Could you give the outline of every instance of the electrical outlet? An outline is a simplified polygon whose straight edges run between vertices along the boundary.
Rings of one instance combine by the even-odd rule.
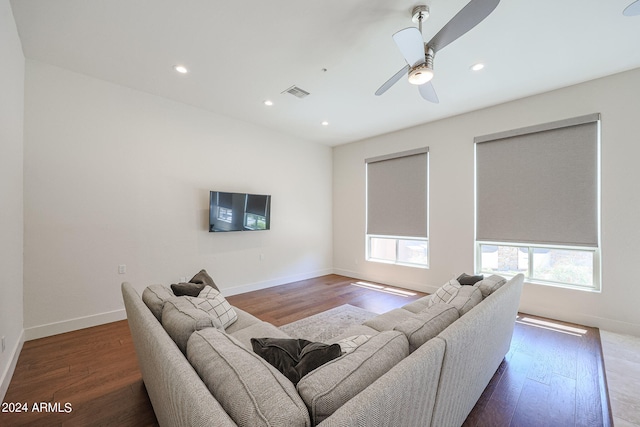
[[[5,338],[3,335],[1,338],[1,344],[2,352],[4,352],[6,348],[5,339]]]
[[[180,279],[180,283],[186,283],[187,281],[187,277],[181,277]]]
[[[124,264],[122,264],[118,266],[118,273],[121,274],[125,274],[126,272],[126,265]]]

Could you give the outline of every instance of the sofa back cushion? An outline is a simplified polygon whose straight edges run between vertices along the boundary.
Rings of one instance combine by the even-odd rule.
[[[190,299],[192,297],[175,297],[165,301],[162,312],[161,323],[167,333],[174,341],[183,353],[186,353],[187,341],[192,333],[210,327],[224,329],[217,317],[203,310],[196,307]]]
[[[254,427],[281,426],[310,426],[310,421],[307,409],[292,383],[283,375],[259,356],[247,349],[232,337],[214,328],[208,328],[192,334],[187,343],[187,358],[212,394],[238,426]]]
[[[449,305],[451,305],[457,308],[461,317],[463,315],[481,302],[483,298],[482,294],[480,289],[472,286],[463,286],[452,300],[449,301]]]
[[[457,308],[448,304],[438,303],[416,314],[414,318],[410,318],[398,324],[394,329],[406,335],[408,339],[411,353],[426,342],[436,336],[452,323],[459,318],[459,313]]]
[[[151,285],[144,289],[142,295],[142,299],[149,309],[160,322],[161,320],[163,307],[165,300],[177,297],[171,290],[171,289],[163,285],[155,284],[156,285]]]
[[[492,275],[476,283],[474,286],[480,289],[483,298],[486,298],[506,283],[506,279],[504,277],[496,275]]]
[[[332,414],[344,404],[378,379],[409,354],[409,347],[407,339],[402,333],[395,331],[386,331],[373,336],[352,351],[319,367],[302,378],[297,385],[298,392],[308,407],[313,425],[317,425]]]

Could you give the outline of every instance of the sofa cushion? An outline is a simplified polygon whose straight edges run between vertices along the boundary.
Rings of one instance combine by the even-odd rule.
[[[195,275],[189,280],[189,283],[205,285],[211,286],[214,289],[219,291],[219,289],[211,277],[206,271],[205,269],[202,269]]]
[[[419,313],[413,318],[404,321],[396,326],[394,330],[401,332],[407,336],[410,348],[410,352],[413,352],[423,344],[436,336],[456,320],[459,318],[459,313],[457,308],[451,305],[442,303],[437,303]]]
[[[220,292],[207,284],[200,293],[197,299],[193,299],[198,307],[218,317],[222,325],[225,329],[237,320],[237,315],[234,309],[220,293]]]
[[[465,273],[463,273],[456,279],[462,286],[469,285],[473,285],[479,281],[484,279],[484,275],[469,275]]]
[[[255,427],[266,426],[310,426],[309,414],[304,403],[289,380],[263,359],[245,347],[232,337],[216,329],[208,328],[192,334],[187,345],[187,358],[212,394],[238,426]]]
[[[313,425],[320,423],[353,397],[359,393],[375,381],[403,359],[409,354],[409,347],[407,339],[402,333],[395,331],[385,331],[374,336],[351,352],[329,362],[309,373],[300,380],[297,387],[298,392],[308,407]]]
[[[260,337],[285,338],[291,338],[290,336],[273,325],[267,322],[260,321],[244,328],[229,334],[232,336],[250,351],[252,350],[251,338]],[[228,328],[225,332],[229,333]]]
[[[398,308],[385,313],[368,320],[363,323],[363,324],[372,328],[378,331],[393,330],[396,325],[402,322],[407,319],[413,318],[414,314],[402,308]]]
[[[463,286],[459,291],[455,297],[448,303],[457,308],[460,316],[464,315],[466,313],[482,301],[483,298],[480,289],[472,286]]]
[[[474,286],[480,289],[483,298],[486,298],[506,283],[506,278],[496,275],[492,275],[478,282]]]
[[[433,295],[428,295],[403,306],[402,308],[413,313],[419,313],[419,312],[424,310],[424,309],[428,308],[429,302],[432,296]]]
[[[294,385],[298,383],[299,379],[311,371],[341,355],[341,347],[337,344],[332,345],[300,339],[286,338],[252,338],[251,341],[253,351],[260,356],[286,376]]]
[[[461,287],[458,281],[454,279],[452,279],[436,290],[436,291],[431,297],[428,305],[429,307],[435,304],[440,303],[449,303],[457,294]]]
[[[373,335],[355,335],[353,336],[347,337],[339,340],[335,343],[340,346],[342,354],[350,353],[370,339]]]
[[[142,295],[142,299],[149,309],[160,322],[161,320],[164,302],[169,299],[176,297],[171,290],[171,289],[163,285],[158,284],[154,285],[151,285],[144,289]]]
[[[209,313],[194,306],[190,300],[184,297],[174,297],[165,301],[162,313],[162,325],[167,333],[174,341],[183,353],[185,354],[187,342],[191,334],[195,331],[210,327],[222,329],[222,326],[217,317]]]

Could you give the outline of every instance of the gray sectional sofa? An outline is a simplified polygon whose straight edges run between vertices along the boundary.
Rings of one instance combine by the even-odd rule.
[[[122,291],[130,327],[144,382],[158,420],[161,426],[361,426],[459,426],[464,422],[509,349],[523,284],[523,275],[518,275],[505,283],[496,275],[473,286],[458,286],[456,281],[449,282],[434,294],[355,326],[332,342],[359,335],[363,342],[350,352],[321,366],[302,377],[296,386],[271,365],[252,351],[251,338],[288,336],[277,328],[237,308],[225,308],[222,320],[203,318],[172,294],[171,290],[157,285],[145,289],[142,299],[130,283],[122,283]]]

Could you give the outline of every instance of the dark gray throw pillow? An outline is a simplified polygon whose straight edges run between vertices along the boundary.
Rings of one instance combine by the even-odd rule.
[[[461,286],[462,285],[468,285],[472,286],[476,283],[484,279],[483,275],[469,275],[465,273],[462,273],[457,279]]]
[[[205,285],[201,287],[201,291],[204,287],[204,286],[208,285],[219,291],[219,290],[215,283],[211,277],[206,271],[207,270],[202,269],[195,275],[189,280],[189,283],[199,284],[200,285]]]
[[[332,345],[300,339],[266,338],[252,338],[251,342],[254,352],[260,356],[277,369],[295,385],[308,373],[328,362],[341,356],[341,349],[339,344],[332,344]]]
[[[188,283],[183,282],[171,285],[171,289],[176,296],[187,296],[198,297],[200,293],[207,285],[219,291],[219,290],[210,275],[202,268],[196,275],[192,277]]]
[[[188,283],[183,282],[171,285],[171,288],[175,296],[185,296],[198,297],[200,293],[206,285],[202,284]]]

